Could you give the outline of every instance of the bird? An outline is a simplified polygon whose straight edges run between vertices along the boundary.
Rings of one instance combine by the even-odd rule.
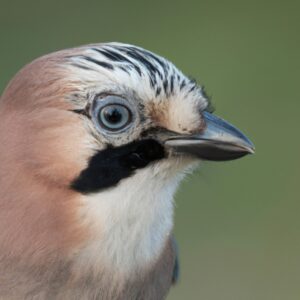
[[[240,130],[214,114],[210,100],[202,86],[184,74],[172,63],[163,57],[137,46],[115,42],[108,42],[81,46],[54,52],[36,59],[21,69],[8,84],[0,98],[0,280],[0,299],[49,299],[154,300],[165,299],[171,287],[177,281],[178,271],[177,246],[173,235],[174,219],[174,195],[179,184],[186,175],[196,169],[204,161],[223,161],[236,159],[254,153],[254,145]]]

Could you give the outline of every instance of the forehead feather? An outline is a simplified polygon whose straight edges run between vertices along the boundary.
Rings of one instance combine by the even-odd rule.
[[[107,91],[124,91],[128,90],[135,93],[142,101],[153,100],[158,101],[171,98],[185,98],[193,101],[197,101],[201,109],[206,109],[208,102],[202,90],[193,80],[188,78],[169,61],[144,49],[130,45],[118,43],[107,43],[84,46],[80,48],[74,49],[74,54],[67,56],[65,67],[70,71],[68,75],[71,81],[80,82],[82,90],[96,90],[96,92]]]

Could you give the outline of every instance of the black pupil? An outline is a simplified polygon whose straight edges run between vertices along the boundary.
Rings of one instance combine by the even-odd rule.
[[[108,107],[107,109],[106,107],[104,114],[105,118],[109,123],[114,124],[119,124],[122,119],[122,115],[120,111],[115,107]]]

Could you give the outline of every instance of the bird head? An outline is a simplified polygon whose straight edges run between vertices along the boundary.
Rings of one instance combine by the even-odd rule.
[[[173,195],[186,170],[192,169],[200,160],[214,160],[218,161],[235,159],[253,152],[254,146],[243,133],[225,121],[212,114],[208,97],[201,86],[187,77],[167,60],[139,47],[117,43],[90,45],[57,52],[40,58],[23,68],[10,83],[2,96],[0,106],[0,149],[3,163],[0,172],[2,183],[2,197],[15,199],[11,203],[23,202],[16,210],[20,209],[19,216],[24,225],[25,237],[42,224],[43,232],[35,233],[45,239],[50,226],[64,242],[68,236],[74,236],[75,228],[85,232],[75,243],[83,266],[89,261],[99,260],[99,264],[107,263],[125,271],[152,261],[158,256],[172,229]],[[31,208],[24,213],[24,203]]]

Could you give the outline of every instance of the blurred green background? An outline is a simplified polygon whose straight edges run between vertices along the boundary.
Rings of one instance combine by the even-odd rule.
[[[176,224],[175,229],[180,248],[181,278],[179,285],[171,291],[168,300],[194,299],[217,300],[300,300],[300,203],[299,199],[300,157],[299,119],[300,101],[300,33],[300,1],[282,1],[195,1],[82,1],[77,0],[45,1],[14,1],[0,0],[0,90],[2,91],[9,80],[23,65],[40,55],[59,49],[93,42],[118,41],[136,44],[163,55],[172,61],[187,74],[192,76],[205,86],[216,108],[216,113],[241,128],[255,142],[257,153],[241,160],[225,163],[204,163],[196,173],[185,180],[177,195]]]

